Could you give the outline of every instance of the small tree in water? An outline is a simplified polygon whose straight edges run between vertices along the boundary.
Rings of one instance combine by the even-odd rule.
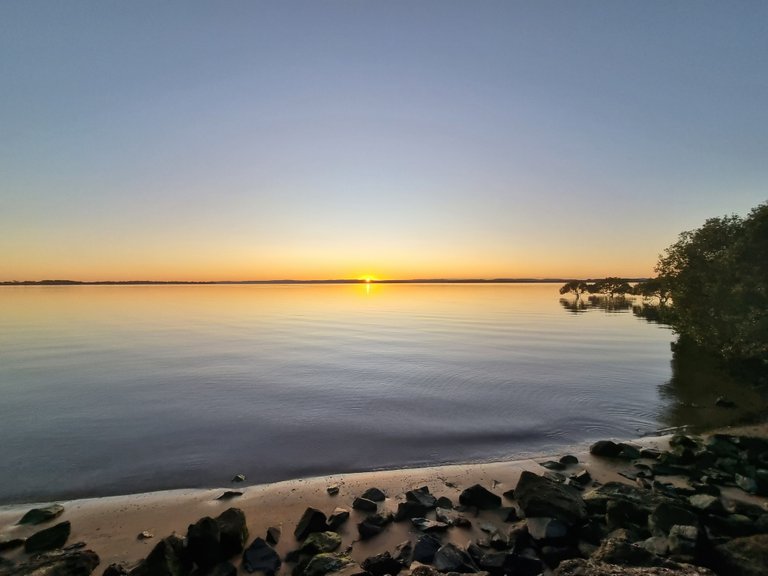
[[[561,287],[559,291],[560,294],[563,295],[570,293],[575,293],[577,300],[580,299],[581,295],[589,291],[589,287],[585,281],[577,280],[573,280],[568,282]]]

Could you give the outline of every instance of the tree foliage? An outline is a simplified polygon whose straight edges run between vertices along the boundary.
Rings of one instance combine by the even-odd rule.
[[[729,216],[708,219],[700,228],[680,234],[678,240],[661,255],[656,268],[658,280],[671,294],[673,309],[672,324],[676,331],[703,348],[713,351],[725,358],[735,360],[755,359],[768,363],[768,202],[752,210],[747,217]]]
[[[559,293],[563,295],[570,293],[574,293],[578,300],[584,293],[588,292],[588,286],[586,282],[581,280],[573,280],[566,283],[560,288]]]

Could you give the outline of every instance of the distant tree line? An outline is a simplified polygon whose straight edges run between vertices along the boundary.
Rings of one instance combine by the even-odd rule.
[[[609,298],[639,296],[649,301],[649,312],[671,325],[680,338],[729,361],[748,363],[760,369],[768,369],[768,202],[755,207],[745,218],[734,215],[708,219],[700,228],[680,234],[677,241],[664,251],[655,267],[656,277],[631,285],[622,278],[608,278],[591,282],[577,280],[569,281],[561,287],[560,294],[575,294],[577,299],[586,294],[599,294]]]

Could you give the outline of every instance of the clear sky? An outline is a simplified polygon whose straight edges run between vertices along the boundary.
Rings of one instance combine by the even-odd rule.
[[[66,1],[6,0],[0,3],[0,279],[193,279],[350,278],[368,274],[383,278],[650,275],[658,254],[684,230],[698,227],[707,217],[746,212],[768,198],[768,2],[652,1],[306,1]]]

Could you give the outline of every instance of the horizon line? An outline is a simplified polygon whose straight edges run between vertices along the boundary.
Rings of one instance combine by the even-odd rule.
[[[221,285],[234,284],[238,285],[257,284],[285,285],[302,284],[409,284],[488,283],[560,283],[576,280],[593,281],[601,278],[587,278],[559,277],[537,278],[532,277],[514,278],[423,278],[401,279],[312,279],[308,280],[286,279],[252,280],[213,280],[209,281],[181,280],[130,280],[120,281],[112,280],[84,281],[65,279],[28,280],[18,281],[0,281],[0,286],[71,285]],[[646,281],[649,277],[631,277],[624,279],[630,282]]]

